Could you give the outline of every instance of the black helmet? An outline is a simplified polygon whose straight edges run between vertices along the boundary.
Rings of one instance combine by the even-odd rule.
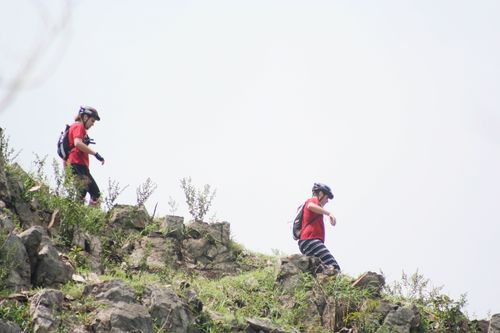
[[[329,199],[333,199],[334,197],[334,196],[330,187],[324,184],[320,183],[314,183],[312,190],[313,193],[322,192],[327,195]]]
[[[100,118],[96,109],[88,106],[81,106],[79,112],[80,115],[86,114],[87,115],[94,118],[98,121],[100,120]]]

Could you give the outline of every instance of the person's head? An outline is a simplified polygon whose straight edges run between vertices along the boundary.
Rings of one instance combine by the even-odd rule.
[[[332,191],[329,186],[326,185],[321,183],[314,183],[312,190],[312,194],[319,199],[320,205],[323,206],[327,203],[329,199],[333,199],[334,196]]]
[[[100,118],[96,109],[88,106],[81,106],[77,116],[75,117],[75,121],[81,121],[84,125],[86,129],[89,129],[94,125],[95,121],[99,121],[101,119]]]

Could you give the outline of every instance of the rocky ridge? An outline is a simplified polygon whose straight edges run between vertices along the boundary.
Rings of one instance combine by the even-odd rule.
[[[167,216],[154,222],[143,207],[116,205],[106,216],[106,224],[98,235],[74,226],[70,244],[62,245],[57,239],[64,225],[57,210],[48,210],[35,199],[26,197],[27,190],[18,172],[11,172],[0,159],[0,246],[1,274],[3,290],[0,296],[0,308],[15,304],[29,308],[29,324],[23,327],[11,317],[0,317],[0,333],[19,333],[25,330],[38,333],[57,332],[90,333],[149,332],[244,332],[248,333],[317,332],[319,326],[326,332],[443,332],[442,328],[430,325],[422,318],[426,315],[417,305],[393,302],[383,297],[384,276],[369,271],[354,280],[323,271],[317,258],[295,255],[282,258],[277,264],[272,260],[259,260],[230,239],[230,223],[185,222],[181,216]],[[285,309],[293,309],[302,306],[305,314],[297,327],[281,327],[272,320],[280,316],[262,308],[260,316],[246,317],[244,321],[228,320],[221,326],[214,326],[210,323],[225,321],[223,315],[206,307],[197,290],[188,280],[146,283],[133,288],[126,277],[159,273],[166,277],[182,270],[186,276],[198,276],[217,281],[223,277],[234,276],[266,267],[275,271],[274,288],[280,291],[278,303]],[[456,317],[464,319],[453,323],[453,332],[469,332],[500,333],[500,314],[493,315],[490,320],[470,322],[460,314]],[[344,301],[325,290],[334,283],[348,283],[348,288],[366,291],[369,297],[359,304]],[[77,285],[82,291],[75,296],[64,292],[64,286]],[[304,276],[309,276],[312,286],[302,290]],[[256,282],[246,281],[256,293],[261,286]],[[243,308],[245,301],[237,299],[230,306]],[[300,300],[297,295],[299,290],[306,291]],[[357,316],[363,320],[348,320]]]

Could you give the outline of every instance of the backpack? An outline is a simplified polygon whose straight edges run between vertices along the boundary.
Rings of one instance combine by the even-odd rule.
[[[66,125],[65,129],[62,131],[58,140],[57,147],[57,152],[58,154],[62,159],[66,161],[72,148],[70,145],[69,140],[69,132],[70,126]]]
[[[294,219],[293,220],[293,226],[292,231],[293,235],[293,239],[296,240],[300,239],[300,237],[304,212],[305,202],[298,207],[296,215]]]

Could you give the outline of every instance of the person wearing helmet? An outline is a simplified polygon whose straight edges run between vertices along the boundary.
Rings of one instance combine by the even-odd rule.
[[[314,183],[312,190],[312,197],[306,201],[304,208],[301,233],[298,243],[301,253],[310,256],[318,257],[324,265],[333,267],[336,271],[340,272],[340,267],[333,256],[324,244],[325,236],[325,228],[323,218],[324,215],[328,216],[331,225],[336,226],[336,217],[331,213],[323,208],[329,200],[333,199],[334,196],[329,186],[321,183]]]
[[[100,197],[100,190],[90,172],[89,167],[89,155],[95,156],[97,160],[104,164],[104,158],[98,153],[88,146],[94,142],[88,137],[87,132],[94,124],[95,122],[100,120],[97,110],[91,107],[84,107],[82,106],[79,111],[74,123],[70,127],[68,135],[70,147],[72,147],[68,157],[67,162],[70,166],[73,174],[77,183],[79,198],[83,203],[88,192],[90,196],[89,205],[96,205]]]

